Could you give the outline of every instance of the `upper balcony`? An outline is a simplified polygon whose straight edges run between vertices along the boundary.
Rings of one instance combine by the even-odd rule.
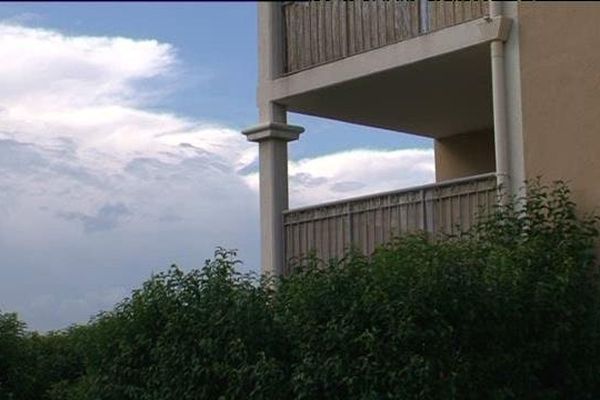
[[[261,74],[258,93],[258,104],[278,103],[288,111],[439,139],[467,132],[489,131],[493,126],[490,42],[507,39],[511,20],[503,16],[488,17],[488,1],[415,1],[359,0],[351,1],[331,0],[276,3],[262,6],[259,25],[261,29],[260,54]]]
[[[488,13],[488,1],[431,1],[427,0],[405,1],[337,1],[287,1],[282,6],[283,20],[284,51],[283,74],[293,73],[381,47],[409,39],[461,23],[481,18]]]

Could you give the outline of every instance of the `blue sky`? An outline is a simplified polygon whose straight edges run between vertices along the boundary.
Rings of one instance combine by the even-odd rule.
[[[183,77],[176,82],[171,82],[176,88],[172,94],[162,99],[155,107],[172,110],[184,115],[215,121],[225,121],[233,127],[243,129],[256,121],[255,97],[257,68],[257,45],[256,40],[257,8],[254,2],[148,3],[132,3],[120,4],[102,3],[8,3],[0,6],[0,18],[8,18],[32,26],[41,26],[59,30],[64,33],[74,35],[121,36],[138,39],[154,39],[175,45],[182,64]],[[355,147],[386,148],[409,147],[426,148],[431,147],[431,141],[420,137],[342,123],[333,124],[328,121],[310,117],[291,114],[289,120],[307,128],[305,138],[294,146],[295,156],[313,156]]]
[[[85,320],[101,309],[109,308],[152,273],[175,262],[187,268],[201,265],[217,245],[238,248],[247,270],[258,270],[258,202],[255,145],[245,142],[238,130],[256,123],[255,99],[257,67],[256,42],[256,4],[248,2],[228,3],[0,3],[0,57],[5,61],[0,67],[0,222],[0,310],[18,311],[33,329],[54,329]],[[292,114],[289,120],[307,128],[300,141],[291,145],[290,184],[292,206],[429,182],[433,179],[431,141],[412,136]]]

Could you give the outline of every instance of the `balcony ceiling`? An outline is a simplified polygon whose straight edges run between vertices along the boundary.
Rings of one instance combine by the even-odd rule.
[[[317,89],[278,100],[287,106],[289,111],[435,138],[440,138],[460,133],[492,128],[493,124],[490,55],[489,44],[482,44],[378,73],[358,78],[335,85]]]

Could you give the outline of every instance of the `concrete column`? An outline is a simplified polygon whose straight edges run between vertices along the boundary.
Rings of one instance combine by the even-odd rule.
[[[281,75],[284,69],[283,62],[284,39],[283,28],[283,17],[282,2],[258,2],[258,30],[259,78],[259,82],[275,79]]]
[[[262,273],[270,275],[282,275],[285,263],[284,254],[284,246],[283,211],[288,209],[288,167],[287,142],[298,139],[304,128],[277,122],[267,122],[245,130],[241,133],[247,136],[248,140],[259,144],[260,211],[261,241],[261,251]]]
[[[283,211],[288,209],[288,169],[287,142],[296,140],[304,130],[302,127],[287,125],[287,117],[285,107],[267,100],[258,99],[260,125],[242,131],[248,140],[259,144],[260,213],[261,237],[261,253],[262,273],[269,275],[282,275],[285,263],[284,246]],[[283,18],[281,2],[258,2],[259,92],[260,87],[281,76],[283,72]]]

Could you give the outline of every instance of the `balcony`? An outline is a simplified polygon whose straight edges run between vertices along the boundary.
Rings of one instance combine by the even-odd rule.
[[[283,72],[289,74],[412,38],[454,25],[483,17],[488,11],[488,1],[430,1],[426,0],[408,1],[344,1],[334,0],[332,1],[290,1],[283,4],[284,65]]]
[[[500,86],[492,77],[499,76],[498,63],[492,63],[492,46],[509,40],[512,18],[494,10],[493,16],[488,16],[489,1],[440,1],[332,0],[276,3],[259,3],[259,82],[257,96],[261,124],[246,131],[250,140],[259,142],[261,157],[261,214],[263,271],[277,274],[289,272],[287,260],[307,255],[314,250],[319,258],[339,257],[352,245],[367,254],[396,235],[421,230],[431,234],[456,232],[457,224],[466,230],[472,225],[478,212],[495,204],[497,179],[506,177],[505,159],[496,160],[496,154],[506,155],[505,143],[495,140],[503,134],[496,131],[495,108]],[[435,140],[436,184],[287,211],[287,145],[283,140],[290,129],[300,129],[284,124],[290,112],[427,137]]]
[[[489,130],[493,126],[490,42],[507,39],[511,20],[502,16],[483,18],[488,12],[488,1],[361,1],[330,1],[287,2],[264,8],[260,47],[261,75],[258,91],[258,102],[265,109],[273,103],[293,112],[438,139],[468,132]]]
[[[497,183],[495,174],[491,173],[456,180],[333,202],[284,211],[285,260],[290,260],[303,257],[314,251],[319,258],[325,260],[342,256],[352,245],[365,254],[371,254],[377,246],[387,242],[396,236],[413,232],[423,231],[433,235],[441,233],[454,234],[472,227],[480,213],[486,213],[497,201]],[[286,264],[284,273],[288,273],[291,266]]]

